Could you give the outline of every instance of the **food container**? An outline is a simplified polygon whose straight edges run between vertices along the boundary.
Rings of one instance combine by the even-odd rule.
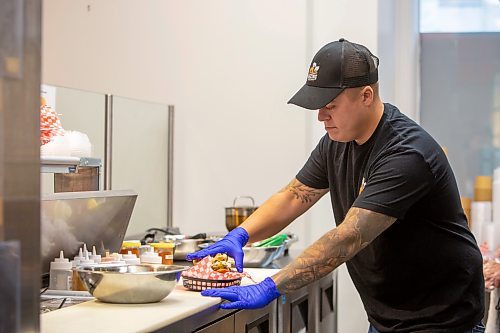
[[[254,199],[250,196],[241,196],[234,198],[232,207],[226,207],[225,209],[226,221],[225,219],[226,228],[230,231],[243,223],[254,211],[258,209],[255,205]],[[236,206],[238,199],[249,199],[253,205],[250,206]]]
[[[187,270],[182,272],[183,286],[190,290],[199,291],[207,289],[222,288],[240,285],[242,278],[247,277],[251,279],[251,276],[246,272],[238,272],[231,267],[234,265],[229,264],[227,255],[218,254],[213,257],[211,256],[207,256],[202,259],[193,266]]]
[[[200,291],[208,289],[220,288],[224,288],[232,286],[237,286],[241,284],[242,277],[238,278],[229,280],[213,280],[197,278],[189,277],[183,277],[183,286],[190,290],[196,291]]]
[[[104,302],[115,303],[148,303],[159,302],[171,293],[175,287],[180,277],[180,272],[188,268],[187,266],[167,265],[145,265],[114,266],[106,265],[101,265],[79,269],[77,271],[81,280],[85,283],[90,293],[96,298]]]
[[[173,263],[173,256],[175,245],[174,243],[167,242],[163,242],[161,243],[150,243],[150,246],[154,248],[154,252],[158,253],[162,258],[162,264],[167,265],[172,265]]]
[[[136,255],[136,256],[140,256],[139,249],[141,245],[141,242],[138,240],[125,240],[127,241],[123,241],[120,251],[121,254],[128,254],[129,251]]]

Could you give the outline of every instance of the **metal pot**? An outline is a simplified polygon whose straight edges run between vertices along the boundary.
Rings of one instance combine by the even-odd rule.
[[[233,206],[225,208],[226,219],[225,224],[226,224],[226,228],[230,231],[243,223],[254,211],[259,208],[255,206],[255,202],[253,198],[249,196],[238,196],[233,201]],[[253,206],[236,206],[236,202],[240,199],[244,198],[251,200]]]

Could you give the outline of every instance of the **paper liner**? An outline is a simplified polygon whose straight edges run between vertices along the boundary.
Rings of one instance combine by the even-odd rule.
[[[40,136],[41,144],[43,145],[49,142],[53,136],[63,135],[66,133],[62,127],[59,117],[55,111],[55,110],[50,107],[46,105],[42,105],[40,109]]]

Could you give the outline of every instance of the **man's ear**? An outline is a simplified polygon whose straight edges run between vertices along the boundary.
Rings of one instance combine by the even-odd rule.
[[[362,96],[363,102],[365,105],[369,105],[373,102],[374,98],[374,92],[372,87],[370,86],[365,86],[362,90]]]

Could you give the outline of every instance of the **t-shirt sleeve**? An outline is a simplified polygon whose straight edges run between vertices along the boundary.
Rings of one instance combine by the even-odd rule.
[[[327,142],[324,136],[320,141],[316,147],[312,152],[310,156],[302,168],[296,176],[297,180],[298,180],[305,185],[317,189],[324,189],[329,188],[327,168],[326,158]]]
[[[369,171],[364,188],[355,201],[353,206],[370,210],[400,219],[404,218],[408,210],[419,200],[429,192],[434,183],[434,177],[428,164],[421,155],[416,152],[410,151],[404,151],[390,154],[374,163]]]

